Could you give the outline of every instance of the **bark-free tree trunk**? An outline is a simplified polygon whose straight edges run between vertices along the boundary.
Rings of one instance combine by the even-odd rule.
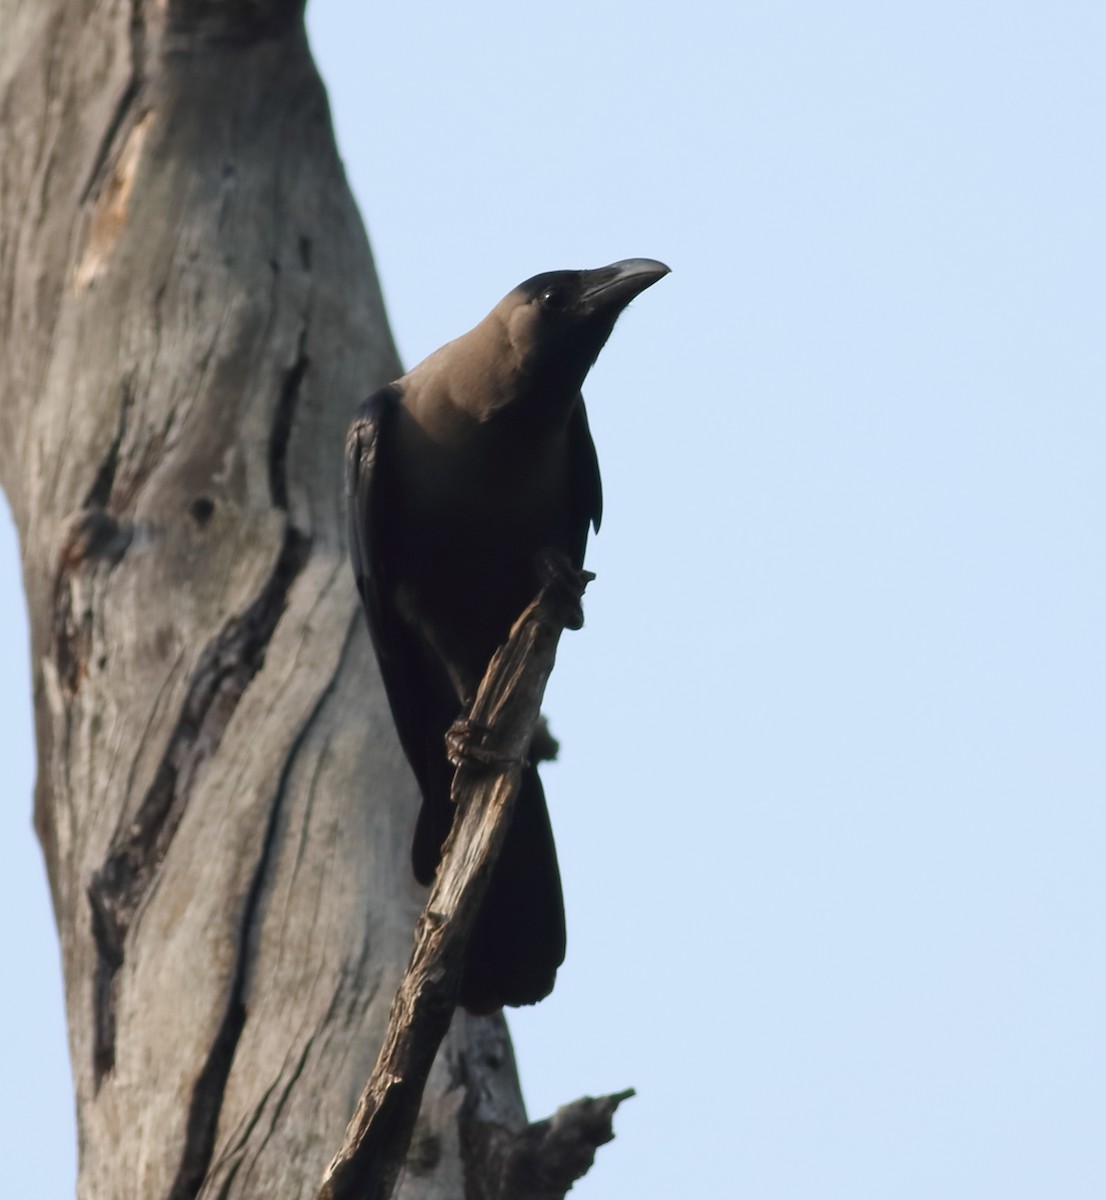
[[[281,1200],[313,1195],[375,1058],[421,900],[407,858],[417,796],[393,731],[346,562],[340,472],[344,428],[358,400],[398,372],[369,250],[335,150],[324,92],[306,47],[300,3],[283,0],[0,0],[0,477],[18,524],[30,613],[39,763],[36,812],[62,944],[84,1200],[262,1197]],[[459,1196],[465,1158],[471,1194],[497,1195],[480,1157],[525,1121],[504,1024],[458,1016],[437,1060],[398,1196]]]

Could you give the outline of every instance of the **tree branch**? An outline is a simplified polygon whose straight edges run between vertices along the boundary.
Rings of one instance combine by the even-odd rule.
[[[385,1041],[340,1149],[325,1172],[317,1200],[388,1200],[408,1150],[428,1074],[455,1009],[466,944],[512,815],[522,768],[539,719],[542,697],[555,660],[556,647],[565,625],[579,625],[579,599],[591,573],[579,573],[579,590],[568,585],[563,572],[556,572],[516,622],[506,643],[493,656],[469,715],[470,725],[487,731],[479,751],[489,766],[462,764],[454,777],[453,794],[457,812],[426,907],[417,922],[413,954],[392,1006]]]
[[[593,1164],[595,1149],[613,1139],[612,1117],[619,1104],[634,1095],[632,1088],[622,1092],[597,1098],[583,1097],[558,1109],[552,1117],[513,1131],[494,1125],[485,1125],[477,1134],[480,1171],[466,1178],[466,1198],[473,1200],[562,1200],[575,1181],[583,1176]]]

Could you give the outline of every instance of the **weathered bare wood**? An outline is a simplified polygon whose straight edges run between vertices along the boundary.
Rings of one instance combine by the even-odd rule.
[[[19,528],[31,623],[39,761],[36,812],[60,931],[80,1132],[80,1195],[85,1199],[311,1196],[376,1053],[422,899],[408,866],[417,795],[392,729],[345,558],[339,464],[345,428],[358,401],[398,371],[366,241],[333,144],[326,105],[294,4],[147,3],[142,0],[0,0],[0,476]],[[402,1195],[416,1199],[458,1194],[462,1154],[460,1121],[475,1083],[491,1089],[509,1125],[523,1121],[509,1048],[485,1071],[469,1048],[492,1037],[459,1020],[436,1065]]]
[[[364,232],[345,181],[296,0],[234,4],[192,0],[0,0],[0,476],[19,530],[31,626],[38,762],[36,814],[60,934],[80,1140],[81,1200],[311,1197],[379,1048],[422,898],[408,867],[417,792],[395,737],[346,562],[339,463],[347,419],[366,394],[399,372]],[[479,1161],[482,1129],[527,1127],[504,1022],[457,1015],[433,1065],[398,1193],[405,1200],[460,1197],[465,1165]]]

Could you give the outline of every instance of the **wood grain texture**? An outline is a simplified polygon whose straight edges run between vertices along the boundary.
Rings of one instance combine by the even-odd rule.
[[[308,53],[298,5],[70,0],[0,1],[0,476],[18,525],[31,623],[39,765],[36,810],[62,944],[80,1139],[80,1195],[86,1199],[310,1196],[337,1144],[377,1051],[424,893],[411,880],[408,851],[418,798],[392,728],[345,557],[340,469],[343,432],[358,401],[399,371],[367,246],[333,143],[325,95]],[[514,1127],[525,1123],[503,1022],[459,1018],[436,1062],[400,1195],[411,1200],[461,1194],[462,1118],[480,1104]]]

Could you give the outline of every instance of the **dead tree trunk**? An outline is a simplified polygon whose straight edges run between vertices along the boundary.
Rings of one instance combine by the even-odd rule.
[[[416,793],[395,739],[345,559],[340,471],[344,429],[357,401],[398,372],[369,250],[335,150],[324,92],[310,57],[296,0],[0,0],[0,476],[19,528],[30,613],[39,763],[36,812],[60,932],[79,1120],[80,1195],[87,1200],[313,1196],[375,1058],[421,900],[407,864]],[[503,1021],[457,1017],[434,1067],[398,1196],[439,1197],[470,1196],[524,1195],[481,1165],[503,1141],[535,1145],[544,1127],[527,1130]]]

